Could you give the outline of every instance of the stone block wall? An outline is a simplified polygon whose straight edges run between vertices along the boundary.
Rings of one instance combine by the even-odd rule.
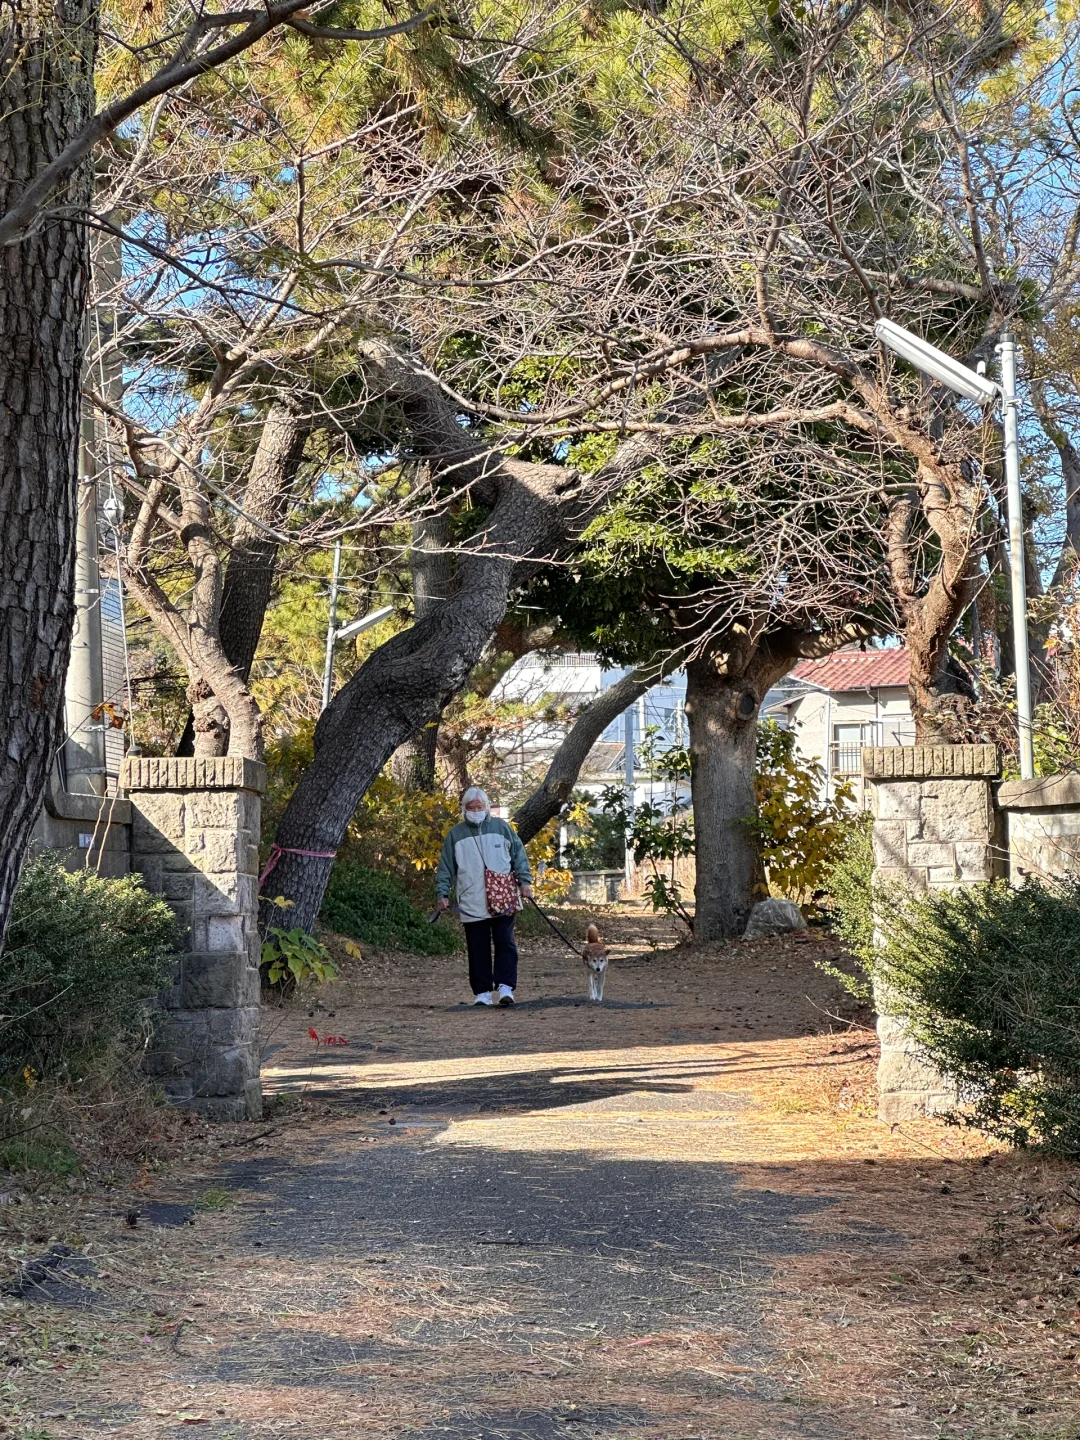
[[[1005,825],[1010,875],[1017,883],[1029,876],[1039,879],[1080,878],[1080,775],[1073,774],[1023,781],[1004,782],[996,788],[996,803]]]
[[[616,903],[620,897],[624,880],[624,872],[620,870],[574,871],[568,898],[581,903],[598,904]]]
[[[1000,758],[994,745],[883,747],[863,751],[863,773],[873,817],[874,878],[925,892],[989,880],[1005,871],[1002,826],[995,806],[991,783],[1000,773]],[[876,995],[881,1053],[878,1072],[879,1118],[888,1123],[943,1112],[957,1105],[957,1093],[925,1058],[898,1018],[891,1014],[888,993]]]
[[[233,756],[218,759],[129,757],[124,763],[123,783],[132,805],[131,865],[173,908],[182,930],[174,982],[162,998],[164,1015],[147,1064],[173,1102],[218,1120],[257,1119],[261,1113],[259,1018],[258,845],[265,766]]]
[[[993,802],[990,780],[1000,774],[1000,759],[994,745],[869,748],[863,752],[863,772],[874,817],[874,872],[882,879],[905,883],[921,891],[989,880],[1002,872],[1002,835]]]
[[[87,865],[104,877],[115,878],[127,875],[130,869],[130,838],[131,810],[129,801],[122,797],[71,794],[63,790],[54,775],[46,788],[42,809],[31,837],[30,854],[46,850],[57,853],[68,870],[81,870]]]

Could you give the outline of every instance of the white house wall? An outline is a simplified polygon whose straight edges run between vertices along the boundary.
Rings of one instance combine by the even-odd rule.
[[[913,726],[906,687],[883,687],[880,691],[828,692],[811,690],[787,706],[798,752],[809,761],[816,761],[826,767],[834,727],[838,725],[874,725],[877,731],[868,743],[887,745],[913,742]],[[856,793],[861,797],[861,777],[854,776]]]

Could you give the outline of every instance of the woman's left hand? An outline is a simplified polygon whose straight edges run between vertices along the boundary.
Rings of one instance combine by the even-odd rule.
[[[520,884],[519,888],[521,896],[525,899],[533,899],[533,888],[531,884]]]

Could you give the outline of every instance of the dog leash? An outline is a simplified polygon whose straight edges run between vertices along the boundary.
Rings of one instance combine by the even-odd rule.
[[[535,900],[530,897],[529,901],[553,931],[571,950],[577,957],[581,958],[581,951],[573,944],[540,907]],[[460,915],[460,910],[458,906],[453,904],[448,907],[448,911],[435,910],[429,918],[428,924],[434,924],[442,914],[453,912]]]
[[[529,897],[529,901],[550,927],[556,934],[573,952],[579,958],[581,958],[581,952],[565,935],[542,909],[532,897]]]
[[[460,915],[460,909],[458,905],[454,904],[450,904],[445,912],[438,908],[432,913],[428,920],[428,924],[435,924],[443,914],[454,913]]]

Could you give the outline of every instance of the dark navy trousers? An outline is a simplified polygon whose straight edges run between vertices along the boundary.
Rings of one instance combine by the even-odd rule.
[[[463,923],[468,953],[470,986],[474,995],[490,991],[503,984],[515,989],[517,982],[518,952],[514,935],[514,914],[483,920]]]

